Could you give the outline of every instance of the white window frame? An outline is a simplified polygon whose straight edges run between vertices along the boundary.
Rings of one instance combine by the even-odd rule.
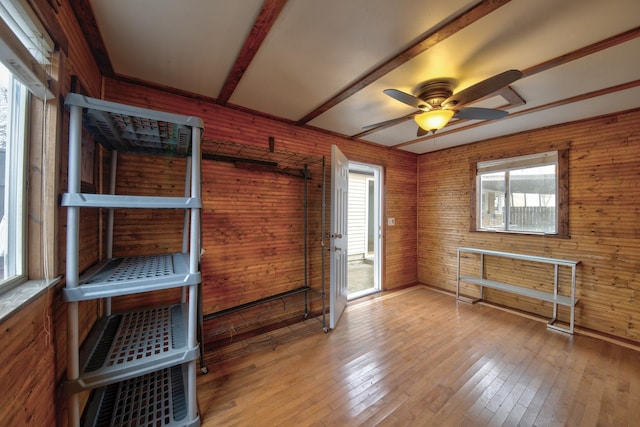
[[[28,95],[26,87],[13,75],[10,85],[8,97],[11,106],[7,129],[7,146],[5,162],[5,193],[4,197],[5,209],[2,227],[2,231],[6,238],[6,242],[2,242],[2,248],[4,253],[3,262],[3,275],[0,279],[0,289],[9,288],[26,280],[26,258],[27,241],[26,226],[27,196],[26,187],[27,161],[28,155],[27,151]]]
[[[559,159],[558,150],[515,157],[498,159],[479,162],[476,165],[476,213],[478,211],[476,229],[478,231],[503,232],[522,234],[534,234],[557,235],[559,228],[559,169]],[[554,229],[549,232],[544,232],[537,230],[520,229],[510,228],[511,199],[510,180],[509,174],[513,171],[543,166],[550,166],[554,166],[555,184]],[[490,227],[483,227],[482,222],[482,189],[481,180],[483,175],[500,172],[504,174],[504,193],[503,224],[502,228]]]
[[[31,102],[37,98],[43,102],[42,119],[42,140],[43,148],[50,143],[55,144],[53,139],[49,142],[45,130],[49,107],[49,100],[56,101],[55,90],[57,86],[52,75],[57,73],[57,65],[53,63],[55,44],[32,9],[29,0],[1,0],[0,5],[0,61],[9,71],[13,75],[14,81],[20,81],[22,85],[19,95],[25,101],[19,117],[14,118],[21,123],[19,128],[12,124],[14,131],[10,146],[22,148],[20,152],[14,150],[6,156],[6,169],[23,171],[22,177],[10,172],[5,183],[7,189],[11,185],[11,194],[7,193],[5,202],[6,224],[6,234],[1,246],[7,246],[7,273],[0,274],[0,320],[4,318],[49,285],[56,282],[58,278],[50,280],[49,266],[43,269],[44,279],[29,277],[31,270],[31,263],[27,255],[29,239],[35,237],[28,234],[28,219],[30,191],[27,183],[30,177],[29,160],[29,148],[32,142],[29,134],[33,112]],[[43,265],[49,265],[49,255],[42,253]],[[43,228],[52,218],[40,219]],[[39,230],[36,238],[42,238],[42,231]],[[54,101],[51,105],[56,112]],[[45,159],[43,150],[42,163]],[[39,171],[44,174],[44,168]]]

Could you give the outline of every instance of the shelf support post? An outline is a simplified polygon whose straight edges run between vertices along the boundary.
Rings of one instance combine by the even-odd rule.
[[[80,193],[81,155],[82,113],[82,108],[78,106],[72,106],[70,110],[69,141],[68,186],[68,193]],[[67,235],[66,258],[66,287],[71,288],[77,287],[79,283],[79,268],[78,264],[79,250],[79,221],[80,207],[70,206],[67,209]],[[79,361],[78,302],[70,302],[67,308],[67,331],[68,337],[67,342],[68,348],[67,379],[72,380],[79,378]],[[80,426],[80,406],[78,394],[72,394],[69,399],[69,426],[74,427]]]
[[[195,126],[192,129],[191,184],[191,197],[198,199],[201,197],[201,148],[200,144],[201,138],[201,129]],[[191,208],[190,231],[190,259],[189,272],[195,274],[199,272],[200,256],[200,245],[201,235],[200,226],[201,208]],[[197,303],[198,299],[197,290],[197,284],[189,285],[189,293],[188,314],[189,318],[187,336],[188,345],[193,349],[198,345],[196,337],[197,331]],[[195,420],[197,416],[196,391],[196,361],[194,360],[188,363],[187,405],[187,415],[189,420]]]

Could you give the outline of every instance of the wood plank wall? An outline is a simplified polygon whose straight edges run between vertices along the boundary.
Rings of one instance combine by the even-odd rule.
[[[206,314],[299,287],[303,282],[303,179],[264,171],[237,169],[229,162],[203,161],[203,245],[202,270],[204,281],[204,310]],[[396,218],[395,227],[384,227],[383,274],[383,289],[392,289],[416,283],[416,158],[413,154],[349,140],[217,105],[212,102],[180,96],[114,79],[104,79],[105,99],[139,106],[201,117],[205,123],[204,139],[216,139],[268,148],[269,137],[275,138],[275,149],[326,158],[326,164],[330,165],[331,144],[336,144],[353,161],[378,165],[384,167],[385,202],[383,223],[388,215]],[[311,166],[312,178],[309,182],[308,242],[309,246],[309,285],[315,289],[321,288],[321,166],[316,164]],[[131,162],[123,156],[118,165],[125,178],[129,174],[145,174],[145,180],[154,185],[165,185],[165,166],[153,164],[147,167],[142,159]],[[259,324],[279,321],[290,309],[300,314],[299,301],[292,300],[284,305],[279,302],[243,314],[246,321],[260,320]],[[329,229],[330,201],[330,171],[327,165],[326,194],[327,233]],[[135,233],[139,224],[128,228],[118,228],[117,234],[128,240],[127,234]],[[239,331],[221,319],[215,322],[231,335]],[[160,236],[154,235],[145,249],[151,251],[161,242]],[[122,308],[136,303],[130,300],[117,302]],[[129,253],[125,247],[118,247],[118,255]],[[328,290],[328,257],[326,257],[326,285]],[[208,335],[216,335],[215,325],[209,328]],[[320,305],[316,299],[312,310],[318,311]],[[277,312],[277,317],[271,319],[267,311]],[[204,145],[204,151],[213,149]]]
[[[51,308],[51,297],[46,295],[29,304],[16,315],[3,322],[0,328],[0,340],[1,344],[0,362],[0,424],[4,426],[56,426],[56,414],[53,393],[55,389],[55,380],[54,340],[49,315]]]
[[[638,304],[640,292],[640,163],[640,110],[538,130],[422,155],[418,161],[418,281],[449,291],[456,291],[456,248],[466,246],[545,256],[579,260],[577,293],[580,300],[576,312],[576,324],[581,327],[640,343],[640,311]],[[570,142],[569,173],[569,238],[478,232],[469,232],[469,159],[499,155],[509,157],[532,151],[547,151],[564,142]],[[516,281],[527,286],[539,286],[550,278],[549,272],[543,273],[538,269],[525,271],[522,264],[493,259],[493,277],[508,282]],[[487,293],[489,301],[549,317],[551,308],[540,302],[495,291]],[[561,316],[566,319],[566,309]],[[512,274],[518,270],[517,278]]]
[[[61,285],[39,296],[12,315],[0,323],[0,426],[32,425],[43,426],[66,425],[66,399],[61,386],[66,374],[66,305],[62,300]],[[52,3],[45,0],[34,0],[31,4],[38,8],[49,9],[43,16],[54,17],[68,40],[67,51],[59,53],[58,63],[59,67],[58,86],[60,91],[57,107],[53,107],[48,117],[50,130],[59,127],[57,137],[60,145],[47,151],[47,166],[59,167],[55,183],[47,181],[47,187],[66,192],[68,115],[63,106],[63,99],[71,85],[71,76],[75,76],[89,96],[100,97],[101,85],[101,76],[67,0],[57,1],[57,13],[51,7]],[[65,229],[66,211],[59,206],[59,195],[52,194],[57,208],[55,232],[50,230],[46,246],[55,248],[57,253],[49,255],[50,276],[65,274]],[[81,213],[81,227],[86,238],[81,241],[81,270],[96,262],[100,253],[99,218],[98,211]],[[80,303],[81,338],[85,336],[99,314],[99,310],[95,302]],[[40,258],[45,255],[39,251],[39,244],[34,248],[31,244],[39,238],[31,233],[36,227],[30,227],[30,258]],[[31,262],[32,268],[30,272],[32,278],[40,278],[45,265],[40,262]],[[30,217],[32,223],[41,216],[40,205],[32,202]],[[39,152],[31,153],[32,173],[39,171]],[[33,181],[29,191],[39,191],[39,186]],[[39,198],[38,194],[32,196],[32,200]]]
[[[203,246],[206,251],[203,261],[204,282],[209,290],[204,308],[206,314],[294,289],[304,285],[304,179],[275,173],[236,169],[232,163],[218,162],[205,162],[204,173]],[[308,186],[315,186],[310,190],[308,220],[312,233],[308,234],[310,268],[319,269],[319,230],[321,207],[316,184],[321,182],[321,173],[314,173]],[[316,281],[314,288],[321,288]]]

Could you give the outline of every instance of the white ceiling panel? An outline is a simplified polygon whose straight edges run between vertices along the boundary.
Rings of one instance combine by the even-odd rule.
[[[623,96],[616,94],[610,94],[530,114],[504,119],[476,128],[473,133],[460,132],[447,135],[435,134],[435,139],[431,136],[418,143],[405,146],[402,149],[416,153],[423,153],[475,142],[496,137],[549,126],[575,121],[590,117],[595,117],[607,114],[613,110],[618,111],[623,111],[637,108],[640,97],[640,86],[625,92]]]
[[[280,12],[278,0],[187,0],[180,2],[165,0],[89,0],[113,70],[119,76],[128,77],[216,99],[224,88],[230,104],[274,118],[295,122],[309,116],[308,126],[349,137],[363,133],[363,127],[408,115],[416,110],[382,93],[390,87],[412,94],[423,82],[439,78],[452,79],[454,93],[514,67],[529,74],[510,85],[527,103],[507,109],[513,114],[551,105],[562,106],[491,122],[455,121],[432,137],[418,139],[416,124],[411,118],[391,127],[375,129],[360,138],[367,141],[417,153],[477,141],[501,135],[640,107],[637,85],[640,75],[640,0],[515,0],[500,2],[473,0],[434,1],[430,0],[288,0]],[[509,104],[504,97],[492,95],[468,103],[468,107],[501,108]],[[612,91],[612,87],[626,83],[630,87],[589,100],[579,100],[595,90]],[[433,34],[429,47],[420,54],[405,55],[408,47],[420,52],[418,43],[425,34]],[[233,76],[237,84],[224,86],[230,71],[240,69],[244,72]],[[251,30],[263,28],[266,19],[268,31],[263,39]],[[597,42],[603,45],[602,50],[584,50]],[[394,64],[382,73],[377,70],[382,64]],[[343,100],[319,109],[335,97]],[[242,52],[246,41],[253,50]],[[345,91],[357,83],[359,90]],[[567,63],[557,62],[557,58],[567,58]],[[238,58],[251,60],[236,64]]]
[[[429,79],[436,77],[453,77],[454,69],[463,70],[466,66],[459,59],[473,56],[470,51],[487,52],[494,57],[501,58],[499,52],[492,52],[492,48],[485,48],[481,43],[490,44],[487,36],[475,35],[470,38],[471,32],[462,37],[462,33],[444,41],[432,49],[419,56],[406,65],[395,70],[309,123],[324,129],[328,129],[348,135],[354,135],[362,131],[362,127],[408,114],[415,110],[384,95],[382,90],[391,87],[412,93],[422,80],[416,80],[414,76],[419,74],[417,70],[428,70],[439,69]],[[526,104],[510,111],[526,109],[583,93],[638,79],[640,67],[640,55],[629,55],[629,52],[640,52],[640,39],[635,39],[620,45],[518,81],[511,85],[525,100]],[[396,125],[392,130],[388,129],[363,137],[367,140],[385,145],[392,145],[407,137],[407,131]],[[491,101],[473,105],[492,108],[507,103],[494,97]],[[454,50],[449,43],[465,46],[458,57],[447,57],[447,53]],[[492,67],[491,75],[512,68],[509,63]],[[489,76],[484,74],[478,78],[459,85],[461,89]],[[522,13],[526,16],[533,14],[537,9],[527,7]],[[527,64],[523,68],[545,61],[545,56]],[[398,84],[402,79],[417,83],[412,85]],[[569,51],[554,54],[554,58]],[[415,139],[415,130],[409,138]],[[548,31],[558,31],[551,26]],[[435,66],[438,62],[447,66]],[[448,67],[450,71],[442,71]],[[544,26],[543,33],[548,29]],[[461,90],[456,88],[454,92]]]
[[[640,77],[640,56],[629,55],[630,51],[640,52],[640,39],[635,39],[622,44],[596,53],[521,80],[511,86],[527,101],[526,105],[510,110],[514,112],[528,109],[532,106],[541,105],[603,89],[636,80]]]
[[[387,146],[393,146],[417,139],[416,133],[417,131],[417,124],[412,118],[398,125],[367,135],[366,140],[372,142]]]
[[[474,2],[459,0],[444,2],[429,2],[422,0],[405,0],[390,2],[386,0],[332,0],[328,1],[306,0],[298,0],[288,2],[275,25],[251,64],[231,99],[231,103],[294,120],[302,117],[360,76],[389,59],[407,46],[411,41],[444,19],[466,8]]]
[[[262,6],[262,0],[222,1],[198,0],[187,0],[180,2],[169,0],[90,0],[93,10],[115,72],[119,74],[211,97],[217,96]]]

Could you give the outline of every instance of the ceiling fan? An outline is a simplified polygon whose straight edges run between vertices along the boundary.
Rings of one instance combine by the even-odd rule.
[[[495,120],[506,116],[508,112],[496,109],[469,107],[464,106],[502,89],[522,77],[522,72],[518,70],[508,70],[477,83],[453,95],[453,79],[437,79],[428,81],[420,86],[413,95],[394,89],[387,89],[383,91],[386,95],[419,110],[406,116],[367,126],[363,129],[370,129],[375,127],[399,123],[409,118],[413,117],[419,126],[417,136],[422,136],[430,132],[434,133],[446,125],[451,118],[483,120]]]

